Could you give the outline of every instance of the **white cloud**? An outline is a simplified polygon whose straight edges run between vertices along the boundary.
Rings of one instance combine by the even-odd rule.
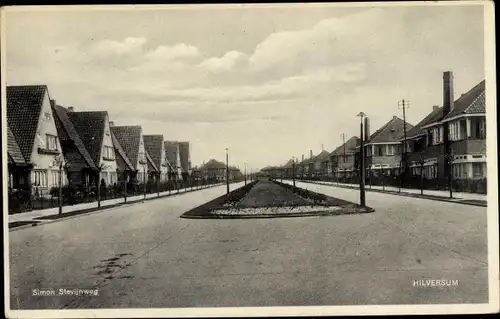
[[[108,40],[104,40],[99,42],[92,46],[90,52],[95,55],[100,56],[125,55],[135,53],[140,53],[143,47],[146,43],[147,39],[143,38],[127,37],[122,41]]]
[[[246,58],[245,54],[238,51],[230,51],[219,58],[215,57],[206,59],[199,64],[200,67],[205,68],[210,71],[215,73],[220,72],[227,71],[231,69],[239,62]]]

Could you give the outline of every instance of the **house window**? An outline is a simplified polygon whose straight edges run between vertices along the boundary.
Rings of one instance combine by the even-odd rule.
[[[381,146],[377,146],[375,147],[376,151],[376,156],[383,156],[383,147]]]
[[[52,150],[57,150],[57,136],[49,134],[47,134],[46,137],[46,143],[47,149]]]
[[[51,115],[50,112],[44,112],[44,119],[46,120],[50,120],[51,119]]]
[[[476,124],[476,134],[477,138],[481,139],[485,139],[486,137],[486,124],[485,120],[479,120]]]
[[[435,178],[437,177],[437,165],[429,165],[424,167],[424,177],[428,179]]]
[[[59,186],[60,182],[60,180],[61,172],[57,170],[53,170],[50,172],[51,178],[51,182],[50,186]]]
[[[396,146],[394,145],[386,145],[386,155],[390,156],[395,155],[396,150]]]
[[[104,157],[108,159],[114,159],[114,151],[113,147],[107,146],[105,146],[104,149]]]
[[[473,173],[473,177],[476,178],[481,178],[485,176],[486,170],[486,163],[472,163]]]
[[[466,179],[467,177],[467,172],[466,163],[454,163],[452,167],[452,171],[454,178],[461,179]]]
[[[460,140],[461,136],[460,135],[460,123],[458,122],[451,122],[453,123],[449,123],[449,137],[451,141],[456,141]]]
[[[47,171],[45,170],[35,170],[32,172],[32,176],[33,186],[43,187],[47,187],[48,180],[47,179]]]
[[[440,127],[432,129],[432,135],[433,139],[432,141],[433,145],[435,145],[439,144],[443,142],[442,137],[442,127]]]

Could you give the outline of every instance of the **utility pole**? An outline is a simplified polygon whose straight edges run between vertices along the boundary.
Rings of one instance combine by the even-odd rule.
[[[293,186],[295,190],[295,159],[296,158],[292,157],[292,172]]]
[[[357,115],[361,117],[360,130],[360,204],[362,207],[366,206],[365,195],[365,183],[364,152],[364,134],[363,123],[365,115],[362,111]]]
[[[245,185],[247,185],[247,165],[245,162],[245,173],[244,171],[245,175],[244,178],[245,176]]]
[[[407,171],[407,140],[406,119],[406,109],[409,108],[409,102],[402,99],[399,103],[399,107],[402,108],[403,114],[403,127],[404,135],[403,150],[402,154],[403,158],[402,157],[403,167],[403,175],[400,177],[402,178],[404,177],[406,181]]]
[[[346,158],[346,152],[345,137],[345,133],[342,133],[341,135],[343,142],[343,161],[345,164]]]
[[[226,150],[226,181],[227,193],[228,195],[230,191],[229,184],[229,173],[228,156],[228,148],[224,149]]]

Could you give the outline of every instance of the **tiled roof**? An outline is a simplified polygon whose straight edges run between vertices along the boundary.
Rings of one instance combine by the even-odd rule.
[[[442,106],[432,110],[432,112],[430,113],[409,131],[407,131],[407,138],[417,137],[418,136],[425,133],[422,127],[440,120],[443,116],[443,110]]]
[[[391,120],[370,136],[370,138],[365,144],[375,143],[394,142],[399,142],[401,138],[404,134],[404,121],[398,117],[394,116]],[[406,128],[407,132],[414,127],[406,121]]]
[[[134,168],[138,161],[140,140],[142,130],[141,126],[111,126],[111,130],[120,144],[125,153],[131,162],[134,163]]]
[[[41,110],[45,94],[48,90],[46,85],[32,85],[28,86],[9,86],[6,88],[7,112],[7,121],[10,128],[25,159],[30,160]]]
[[[189,172],[189,163],[190,159],[189,148],[189,142],[179,142],[178,145],[179,145],[179,149],[180,159],[182,171],[186,173]]]
[[[164,141],[166,156],[172,166],[177,166],[177,158],[178,154],[177,154],[179,150],[177,141]]]
[[[443,118],[445,120],[461,114],[471,114],[484,113],[486,112],[485,101],[485,79],[478,84],[470,90],[455,101],[453,110]]]
[[[147,152],[156,166],[157,167],[161,167],[162,152],[163,140],[163,135],[143,135],[144,145]]]
[[[8,135],[7,137],[8,151],[9,161],[16,164],[26,164],[26,162],[17,143],[13,134],[8,125],[7,127],[7,131]]]
[[[333,151],[329,154],[332,155],[343,155],[344,153],[344,144],[345,146],[345,153],[347,154],[351,154],[355,152],[356,146],[359,146],[359,143],[360,139],[356,136],[354,136],[349,139],[343,144],[338,147]]]
[[[287,168],[293,168],[294,161],[295,160],[291,159],[282,167]]]
[[[114,131],[111,131],[111,135],[113,144],[114,145],[115,153],[117,154],[116,158],[117,166],[122,170],[135,170],[134,166],[130,161],[113,132]]]
[[[78,151],[88,166],[92,169],[97,170],[97,166],[89,153],[86,148],[78,133],[68,115],[68,110],[61,106],[57,105],[52,105],[54,117],[55,122],[59,137],[61,141],[72,141],[76,147]],[[63,152],[65,151],[63,146]]]
[[[329,155],[330,155],[328,151],[324,150],[318,154],[314,159],[315,162],[321,161],[320,162],[329,160]]]
[[[100,160],[107,114],[107,111],[88,111],[82,112],[66,111],[67,114],[80,138],[96,166],[100,165]]]
[[[145,156],[146,154],[147,163],[147,167],[148,171],[154,171],[158,172],[158,168],[157,167],[153,161],[151,157],[147,151],[146,149]]]

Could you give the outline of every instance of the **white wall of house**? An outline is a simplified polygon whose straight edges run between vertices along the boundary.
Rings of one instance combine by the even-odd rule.
[[[100,179],[104,179],[107,185],[112,185],[117,182],[117,166],[115,153],[114,146],[112,141],[108,115],[106,117],[103,138],[101,148],[101,152],[100,161],[99,165],[102,165],[102,170],[100,174]]]
[[[164,143],[162,140],[161,147],[161,157],[160,174],[161,172],[160,180],[163,181],[168,181],[168,172],[169,170],[167,162],[166,154],[166,150],[164,144]]]
[[[33,186],[40,186],[40,189],[48,189],[59,185],[59,176],[60,172],[58,164],[54,163],[57,157],[65,164],[64,158],[62,155],[61,147],[56,127],[48,93],[46,91],[44,98],[37,126],[36,133],[30,160],[35,165],[31,173],[31,182]],[[57,150],[60,155],[48,154],[39,153],[39,148]],[[67,179],[64,173],[62,175],[62,181],[63,185],[67,185]],[[49,139],[48,136],[54,137]]]
[[[138,154],[138,157],[136,165],[138,172],[137,178],[139,183],[144,183],[145,180],[147,180],[147,159],[145,155],[145,148],[144,144],[143,135],[141,131],[140,138]]]

